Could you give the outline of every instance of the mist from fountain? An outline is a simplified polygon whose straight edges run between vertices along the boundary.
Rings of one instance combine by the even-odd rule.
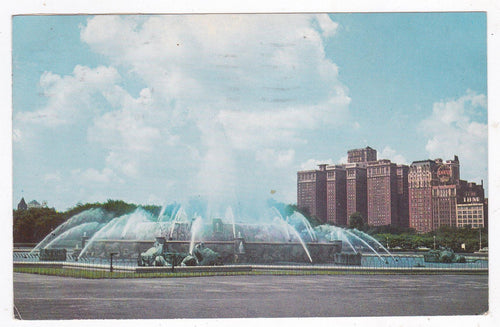
[[[365,233],[361,231],[355,229],[354,232],[357,233],[361,234],[364,238],[365,237],[374,242],[381,248],[389,255],[390,255],[393,260],[398,261],[397,258],[394,257],[387,248],[383,246],[380,242],[368,234]]]
[[[337,233],[337,238],[343,240],[341,241],[345,241],[351,248],[354,252],[354,253],[358,253],[354,246],[353,245],[350,241],[349,239],[342,230],[338,230]]]
[[[56,237],[51,240],[44,248],[49,249],[55,247],[69,247],[74,246],[79,243],[83,235],[92,235],[104,225],[98,222],[89,222],[87,223],[83,223],[77,226],[72,227]]]
[[[329,225],[321,225],[313,228],[304,215],[281,206],[255,206],[250,213],[231,206],[210,206],[198,200],[184,205],[175,203],[163,206],[157,216],[139,207],[132,213],[116,217],[102,209],[90,209],[75,215],[57,228],[36,246],[35,249],[48,248],[74,248],[75,244],[81,244],[82,237],[85,233],[89,239],[79,255],[94,255],[104,248],[92,248],[102,242],[122,241],[129,242],[153,242],[158,235],[174,241],[188,242],[190,253],[197,242],[218,241],[232,241],[238,237],[246,242],[279,243],[299,243],[310,263],[314,260],[309,248],[312,243],[331,243],[339,239],[357,254],[357,247],[365,248],[374,253],[382,260],[384,260],[374,248],[378,246],[390,254],[390,252],[371,236],[362,232]],[[221,222],[220,228],[215,227]]]
[[[234,215],[231,207],[228,207],[225,214],[225,219],[230,220],[228,221],[232,224],[233,238],[234,239],[236,239],[236,229]]]
[[[387,263],[387,261],[381,257],[379,253],[368,243],[360,237],[346,229],[345,232],[353,236],[360,241],[376,254],[384,263]]]
[[[43,248],[46,248],[49,243],[53,243],[60,235],[73,228],[85,223],[94,222],[103,223],[108,221],[111,219],[111,215],[103,210],[99,208],[91,208],[75,215],[60,225],[54,230],[51,232],[40,242],[32,249],[30,253],[34,254],[33,253]]]
[[[299,241],[303,248],[305,252],[311,263],[313,262],[309,251],[301,236],[300,235],[294,227],[286,223],[285,219],[283,219],[283,217],[279,211],[275,208],[274,209],[280,219],[285,225],[285,229],[287,229],[288,236],[290,237],[290,234],[288,233],[288,229],[291,229]],[[291,237],[290,240],[291,242]]]
[[[192,256],[193,253],[193,250],[194,248],[197,235],[200,231],[201,225],[202,227],[203,220],[201,216],[197,216],[199,217],[196,217],[192,224],[191,229],[191,238],[189,248],[189,252]]]

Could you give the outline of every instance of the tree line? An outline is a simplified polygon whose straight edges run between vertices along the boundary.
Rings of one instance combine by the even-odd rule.
[[[426,233],[417,233],[414,229],[389,225],[385,226],[372,226],[364,224],[364,220],[362,216],[358,211],[349,216],[348,227],[357,229],[367,233],[374,237],[382,244],[392,250],[405,250],[412,251],[421,248],[438,249],[442,247],[451,249],[456,252],[473,252],[477,251],[481,248],[488,246],[488,232],[486,228],[472,229],[470,226],[461,228],[450,226],[440,226],[437,230]]]
[[[13,239],[14,243],[38,243],[53,230],[73,216],[84,211],[94,208],[100,208],[112,214],[113,218],[131,213],[140,207],[145,210],[156,216],[160,213],[161,207],[153,205],[140,205],[132,204],[119,200],[109,200],[104,203],[97,202],[95,203],[78,204],[64,212],[59,212],[52,208],[40,207],[42,208],[31,208],[24,210],[13,210]]]

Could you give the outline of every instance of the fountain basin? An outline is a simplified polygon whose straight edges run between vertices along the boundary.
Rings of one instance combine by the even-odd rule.
[[[204,241],[205,246],[220,254],[222,258],[223,263],[227,264],[232,263],[271,263],[284,262],[311,263],[304,250],[303,245],[299,242],[244,242],[244,251],[235,245],[235,241]],[[154,240],[147,241],[137,240],[96,240],[94,244],[86,252],[86,256],[101,258],[108,258],[110,253],[117,253],[116,258],[137,258],[139,254],[145,252],[155,244]],[[335,254],[340,253],[342,246],[342,241],[333,241],[326,243],[312,242],[306,244],[311,256],[313,263],[333,263],[335,259]],[[184,253],[189,252],[190,245],[190,241],[183,241],[171,240],[165,242],[167,251]]]

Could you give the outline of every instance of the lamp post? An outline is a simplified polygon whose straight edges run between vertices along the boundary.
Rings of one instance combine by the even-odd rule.
[[[436,248],[436,237],[434,234],[433,239],[433,247],[435,251]]]
[[[479,228],[479,249],[480,251],[482,247],[481,240],[482,242],[481,237],[481,228]]]
[[[113,256],[119,253],[115,252],[111,252],[110,255],[110,272],[113,272]]]
[[[386,248],[389,249],[388,238],[388,236],[386,236]]]

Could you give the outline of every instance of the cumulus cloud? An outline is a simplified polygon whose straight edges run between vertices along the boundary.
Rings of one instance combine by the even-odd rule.
[[[203,16],[158,16],[136,19],[113,16],[99,16],[92,18],[82,30],[81,37],[93,50],[107,56],[116,64],[133,72],[153,90],[155,99],[159,104],[168,106],[173,100],[180,105],[169,109],[175,111],[189,111],[187,116],[177,114],[181,119],[200,118],[201,105],[214,113],[220,112],[219,116],[224,126],[237,142],[242,138],[255,135],[254,131],[256,122],[276,125],[271,128],[260,129],[259,133],[274,141],[278,128],[287,137],[294,135],[298,124],[302,128],[311,128],[324,121],[337,121],[340,113],[344,113],[350,101],[345,86],[338,81],[338,67],[325,58],[322,37],[334,35],[337,25],[326,15],[207,15]],[[238,131],[246,131],[252,134],[247,135]]]
[[[250,186],[270,179],[260,175],[261,181],[242,172],[250,169],[291,167],[296,159],[293,147],[308,142],[304,134],[319,131],[346,122],[350,100],[347,87],[339,81],[338,66],[325,56],[324,41],[335,36],[338,26],[328,15],[289,15],[180,15],[124,16],[101,15],[89,18],[81,28],[80,39],[94,52],[104,57],[110,65],[93,68],[78,65],[67,77],[48,72],[40,78],[40,85],[48,104],[38,110],[18,114],[17,120],[48,126],[68,125],[78,122],[87,133],[87,142],[102,151],[95,167],[78,167],[71,176],[90,183],[108,183],[133,180],[153,183],[165,180],[165,193],[176,196],[183,192],[228,194],[245,188],[236,185],[247,185],[246,189],[251,190]],[[134,87],[127,87],[127,79],[134,79]],[[282,173],[294,177],[293,169]],[[148,200],[152,195],[150,190],[145,196]],[[272,186],[279,189],[279,180]],[[139,90],[130,91],[138,84]]]
[[[263,163],[268,166],[277,167],[281,168],[288,166],[293,162],[295,155],[295,151],[292,149],[285,150],[265,149],[260,149],[262,150],[257,150],[256,155],[256,160]]]
[[[485,94],[478,94],[468,89],[465,95],[458,98],[434,103],[432,114],[420,123],[419,128],[427,138],[426,149],[431,158],[436,158],[451,159],[454,155],[458,155],[461,162],[461,169],[462,175],[466,178],[474,178],[478,176],[486,177],[487,169],[487,148],[488,150],[487,135],[488,137],[486,118],[487,101]]]
[[[93,69],[85,66],[77,65],[74,69],[71,75],[63,76],[58,75],[51,72],[44,72],[41,77],[39,82],[43,94],[47,99],[47,105],[38,110],[18,113],[15,118],[21,122],[35,123],[52,127],[60,125],[74,123],[80,120],[84,115],[95,114],[99,112],[94,96],[106,92],[113,93],[113,85],[119,80],[120,76],[115,68],[100,66]]]
[[[393,149],[389,146],[385,146],[383,149],[377,156],[380,159],[387,159],[391,160],[391,162],[399,164],[409,164],[408,160],[402,155],[398,153],[397,152],[397,151]]]
[[[300,170],[311,170],[318,169],[318,165],[323,164],[333,165],[336,163],[331,159],[320,160],[312,158],[300,164]],[[342,162],[345,163],[346,161]]]

